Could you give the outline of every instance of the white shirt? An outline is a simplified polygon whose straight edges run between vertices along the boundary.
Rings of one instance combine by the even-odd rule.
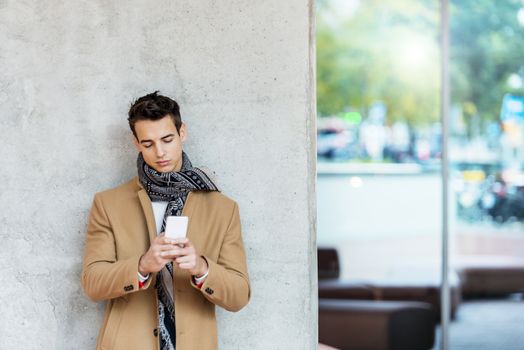
[[[152,202],[152,207],[154,214],[156,226],[157,235],[160,234],[160,230],[162,226],[163,220],[164,215],[168,204],[168,202]]]

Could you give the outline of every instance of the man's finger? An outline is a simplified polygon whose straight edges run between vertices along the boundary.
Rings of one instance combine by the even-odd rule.
[[[191,244],[188,238],[186,237],[182,237],[180,238],[173,238],[172,241],[174,244],[178,244],[191,245]]]
[[[179,266],[179,268],[184,269],[192,269],[194,267],[191,263],[185,262],[186,263],[181,263],[177,266]]]
[[[179,250],[180,248],[178,246],[171,244],[163,244],[159,246],[159,251]]]
[[[161,251],[160,254],[161,257],[171,259],[176,258],[181,256],[180,251],[180,249],[171,249],[169,250]]]
[[[194,259],[192,257],[188,256],[180,256],[175,259],[175,261],[179,264],[186,263],[190,263],[194,261]]]
[[[172,244],[170,245],[174,244],[174,240],[171,238],[163,236],[159,237],[157,240],[158,243],[162,245],[167,245]]]
[[[187,247],[187,246],[183,248],[178,248],[177,251],[178,251],[178,255],[182,256],[186,256],[195,255],[195,251],[191,247]]]

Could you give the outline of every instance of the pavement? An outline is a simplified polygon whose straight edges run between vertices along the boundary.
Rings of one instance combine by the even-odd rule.
[[[505,299],[493,299],[468,301],[464,301],[458,310],[457,317],[450,325],[449,338],[449,350],[524,350],[524,332],[522,332],[522,327],[524,323],[524,302],[521,295],[515,295]],[[437,340],[434,350],[439,350],[439,344]]]

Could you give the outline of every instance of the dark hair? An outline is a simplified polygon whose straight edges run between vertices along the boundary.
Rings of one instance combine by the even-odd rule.
[[[167,114],[171,117],[175,125],[177,132],[179,133],[182,122],[178,103],[172,99],[158,94],[159,90],[146,95],[139,98],[133,102],[128,113],[128,119],[129,125],[135,137],[137,137],[135,130],[135,122],[142,120],[158,120],[164,118]]]

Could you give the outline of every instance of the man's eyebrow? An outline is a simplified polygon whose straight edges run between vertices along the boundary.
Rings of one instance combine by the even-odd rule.
[[[172,133],[167,135],[166,135],[161,138],[161,140],[163,140],[170,137],[172,137],[175,135]],[[154,140],[146,139],[145,140],[141,140],[140,142],[141,144],[146,143],[154,142],[152,141]]]

